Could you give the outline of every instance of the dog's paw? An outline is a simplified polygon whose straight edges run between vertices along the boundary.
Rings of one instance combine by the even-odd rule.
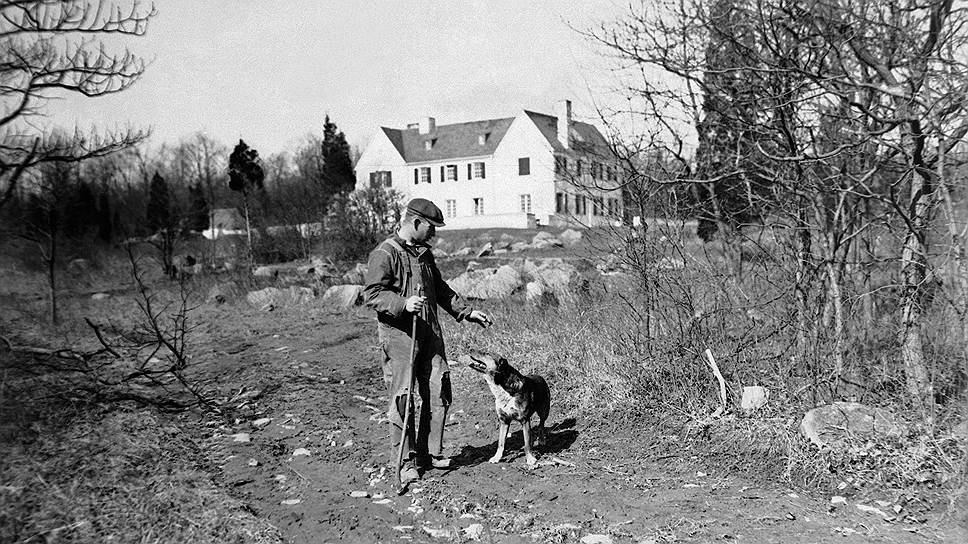
[[[493,455],[488,461],[489,463],[493,463],[495,464],[500,462],[503,456],[499,455]]]
[[[526,457],[526,462],[529,467],[535,467],[537,463],[537,458],[533,455],[531,455]]]

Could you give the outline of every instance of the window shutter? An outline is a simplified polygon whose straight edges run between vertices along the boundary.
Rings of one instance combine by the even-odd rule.
[[[386,174],[386,179],[385,186],[387,187],[391,187],[392,185],[392,171],[386,171],[385,176]]]
[[[418,168],[414,168],[414,183],[415,185],[419,183],[419,170]]]
[[[445,167],[442,165],[440,168],[440,174],[441,172],[440,181],[443,182],[445,181]]]
[[[485,175],[485,163],[483,162],[481,162],[481,177],[483,178],[487,177]]]
[[[472,179],[472,163],[468,163],[467,166],[467,178],[468,180]]]

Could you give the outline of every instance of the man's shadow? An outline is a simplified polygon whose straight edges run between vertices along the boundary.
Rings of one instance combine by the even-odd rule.
[[[539,457],[556,454],[568,449],[575,441],[579,433],[574,427],[577,421],[573,418],[568,418],[552,426],[547,427],[546,440],[542,445],[533,445],[534,452]],[[487,461],[496,453],[498,444],[496,437],[498,430],[498,422],[494,421],[494,430],[495,440],[490,444],[477,447],[466,444],[459,453],[452,458],[453,462],[451,470],[475,466]],[[518,426],[517,430],[513,430],[516,423],[512,423],[512,429],[506,441],[503,462],[508,462],[524,457],[523,446],[524,442],[522,429]],[[533,425],[532,430],[532,439],[536,439]]]

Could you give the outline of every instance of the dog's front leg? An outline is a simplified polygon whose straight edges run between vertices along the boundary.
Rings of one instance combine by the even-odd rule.
[[[490,463],[496,463],[500,462],[503,456],[507,436],[509,429],[509,423],[502,420],[499,427],[498,444],[497,452],[489,460]]]
[[[524,443],[524,448],[527,465],[533,466],[538,462],[532,451],[532,440],[530,419],[527,419],[522,422],[522,428]]]

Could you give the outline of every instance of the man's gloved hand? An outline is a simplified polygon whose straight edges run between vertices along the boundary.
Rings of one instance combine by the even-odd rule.
[[[466,320],[472,322],[476,323],[485,328],[493,324],[493,322],[489,316],[485,313],[478,310],[474,310],[467,316]]]

